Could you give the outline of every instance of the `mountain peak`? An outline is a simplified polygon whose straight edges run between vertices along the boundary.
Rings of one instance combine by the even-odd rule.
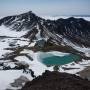
[[[29,17],[27,16],[32,17],[38,17],[36,14],[31,11],[29,11],[27,12],[16,16],[22,16]]]
[[[35,15],[36,14],[31,11],[29,11],[27,12],[19,15],[30,14],[31,14]]]
[[[0,25],[2,25],[2,24],[10,28],[10,29],[18,31],[29,30],[29,32],[25,35],[23,36],[27,36],[31,38],[31,36],[32,34],[35,39],[35,33],[37,37],[38,36],[42,35],[40,36],[44,37],[51,37],[55,39],[56,39],[56,41],[60,42],[60,39],[57,40],[56,37],[57,39],[57,35],[54,34],[59,33],[57,34],[61,35],[66,38],[73,41],[74,42],[78,43],[79,40],[80,44],[81,45],[90,46],[90,30],[89,32],[90,28],[90,22],[83,20],[85,19],[71,17],[66,19],[59,19],[55,21],[51,20],[46,20],[42,18],[41,18],[35,14],[31,11],[29,11],[27,12],[19,15],[9,16],[4,18],[0,20]],[[36,28],[37,26],[38,24],[38,29]],[[81,43],[80,41],[81,39]]]

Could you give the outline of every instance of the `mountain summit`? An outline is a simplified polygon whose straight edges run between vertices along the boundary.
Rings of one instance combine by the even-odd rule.
[[[27,33],[22,37],[29,38],[31,39],[29,40],[34,40],[39,39],[39,40],[43,38],[48,40],[52,40],[51,41],[56,43],[60,45],[62,43],[66,43],[65,40],[65,39],[68,40],[73,43],[78,45],[83,46],[83,45],[86,46],[90,47],[90,22],[85,20],[81,18],[76,18],[72,17],[65,19],[59,18],[61,19],[53,20],[46,20],[42,18],[39,17],[31,11],[28,12],[23,14],[11,16],[6,17],[1,19],[0,21],[0,25],[3,25],[11,29],[12,30],[14,30],[18,32],[22,31],[26,31],[27,29]]]

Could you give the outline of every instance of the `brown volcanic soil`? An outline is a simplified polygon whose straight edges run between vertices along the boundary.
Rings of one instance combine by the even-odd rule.
[[[78,76],[70,74],[64,73],[60,73],[55,71],[51,72],[49,71],[45,71],[47,72],[43,73],[43,75],[36,78],[32,81],[27,82],[23,88],[20,90],[90,90],[90,81],[89,81],[85,79],[83,79]]]

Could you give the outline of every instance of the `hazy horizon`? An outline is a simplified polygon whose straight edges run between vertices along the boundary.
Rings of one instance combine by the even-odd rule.
[[[89,11],[90,7],[90,0],[0,0],[0,17],[12,15],[24,13],[29,11],[33,11],[35,14],[39,15],[52,16],[67,15],[90,15],[90,9]]]

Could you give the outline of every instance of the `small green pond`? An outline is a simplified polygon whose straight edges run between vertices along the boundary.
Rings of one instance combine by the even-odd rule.
[[[41,62],[46,65],[62,65],[67,64],[71,62],[80,60],[80,57],[78,55],[70,54],[69,55],[61,56],[52,55],[47,57],[42,57]]]

